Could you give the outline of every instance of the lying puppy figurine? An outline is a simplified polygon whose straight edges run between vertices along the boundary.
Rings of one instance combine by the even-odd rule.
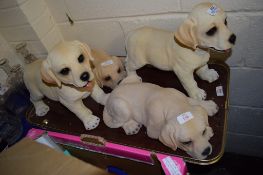
[[[76,115],[83,123],[86,129],[89,130],[96,128],[101,120],[98,117],[94,116],[90,110],[83,104],[82,99],[83,99],[90,95],[97,102],[101,104],[105,104],[107,97],[102,90],[94,81],[94,76],[90,66],[89,60],[93,60],[90,49],[87,45],[77,41],[70,42],[62,42],[53,49],[45,60],[38,60],[26,66],[24,72],[24,81],[26,86],[30,93],[30,99],[34,106],[37,116],[44,116],[49,111],[49,107],[41,100],[45,96],[53,100],[60,102]]]
[[[92,52],[91,52],[94,59],[92,62],[94,66],[93,72],[95,76],[95,78],[97,82],[100,87],[106,86],[112,89],[114,89],[127,75],[123,62],[124,62],[124,59],[115,56],[111,56],[102,51],[92,49]]]
[[[158,139],[167,146],[175,150],[179,147],[193,157],[199,159],[205,159],[212,151],[212,146],[208,141],[213,135],[212,127],[209,127],[208,119],[208,115],[211,116],[215,114],[218,110],[217,105],[212,101],[201,101],[190,98],[177,90],[170,88],[163,88],[157,85],[146,83],[135,82],[129,80],[132,76],[132,75],[124,79],[122,83],[112,91],[105,105],[103,116],[104,123],[111,128],[115,128],[122,127],[127,135],[135,134],[139,132],[140,127],[143,125],[147,128],[147,135],[154,139]]]
[[[131,32],[128,36],[126,42],[127,56],[126,60],[127,62],[126,67],[128,75],[136,73],[135,71],[147,64],[150,64],[162,70],[173,70],[177,76],[190,97],[201,100],[206,98],[206,92],[198,87],[193,75],[194,70],[200,78],[209,82],[212,82],[218,79],[219,75],[214,69],[209,69],[207,63],[210,56],[207,48],[212,48],[224,52],[229,51],[235,43],[236,37],[227,27],[226,15],[222,8],[211,3],[202,3],[193,8],[191,13],[176,32],[170,32],[149,27],[144,27]]]

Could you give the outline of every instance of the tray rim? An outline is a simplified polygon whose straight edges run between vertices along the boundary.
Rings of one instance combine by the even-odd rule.
[[[227,71],[227,79],[226,100],[224,105],[225,109],[224,124],[223,129],[224,127],[223,133],[222,144],[221,149],[218,155],[210,159],[201,160],[195,159],[191,157],[182,156],[174,154],[162,152],[163,151],[157,151],[135,146],[133,146],[126,144],[122,144],[110,141],[104,138],[107,142],[111,143],[118,144],[144,150],[150,151],[157,154],[160,153],[162,154],[174,156],[182,158],[185,162],[200,165],[210,165],[215,163],[219,161],[223,155],[225,150],[226,137],[227,129],[227,124],[229,101],[229,93],[230,73],[230,69],[228,65],[226,63],[218,61],[211,61],[207,64],[215,64],[224,67]],[[28,122],[34,126],[36,126],[44,129],[48,129],[49,131],[53,131],[65,133],[80,136],[81,134],[73,132],[71,132],[55,128],[49,127],[47,127],[45,123],[39,124],[37,124],[31,121],[29,115],[30,117],[29,113],[31,113],[34,108],[33,104],[31,104],[26,111],[26,118]]]

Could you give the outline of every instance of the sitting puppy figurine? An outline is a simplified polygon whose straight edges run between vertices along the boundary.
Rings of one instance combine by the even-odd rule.
[[[49,54],[46,60],[38,60],[26,66],[24,72],[24,81],[26,86],[30,93],[30,99],[34,106],[37,116],[44,116],[49,111],[49,107],[41,100],[45,96],[53,100],[60,102],[76,115],[83,123],[86,129],[89,130],[96,128],[101,120],[98,117],[94,116],[90,110],[83,104],[82,99],[83,99],[90,95],[97,102],[104,105],[108,96],[106,95],[94,81],[94,77],[90,65],[89,60],[93,60],[90,49],[87,45],[77,41],[70,42],[63,42],[57,45]]]
[[[127,75],[125,68],[123,63],[124,59],[114,56],[111,56],[102,51],[96,50],[92,50],[92,55],[94,59],[92,62],[94,66],[93,72],[95,76],[95,78],[97,82],[100,87],[106,86],[112,89],[114,89]]]
[[[177,76],[190,97],[195,99],[202,100],[206,98],[206,92],[198,87],[193,75],[194,70],[200,78],[209,82],[212,82],[218,79],[219,75],[214,69],[209,69],[207,63],[210,56],[208,49],[211,48],[225,52],[229,52],[236,40],[236,37],[227,27],[226,15],[222,8],[211,3],[202,3],[193,8],[192,12],[179,28],[176,32],[170,32],[149,27],[144,27],[131,32],[128,36],[126,42],[127,55],[126,62],[127,60],[126,67],[128,75],[136,73],[135,71],[147,64],[150,64],[162,70],[173,70]]]
[[[208,116],[213,116],[218,110],[218,106],[212,101],[201,101],[190,98],[177,90],[170,88],[163,88],[157,85],[146,83],[140,83],[140,78],[137,82],[129,81],[130,78],[134,79],[135,75],[131,75],[124,79],[119,86],[114,89],[107,100],[103,113],[103,118],[104,122],[108,127],[113,128],[122,127],[127,135],[135,134],[139,132],[140,127],[143,125],[147,128],[147,135],[154,139],[158,139],[167,146],[175,150],[179,147],[195,158],[202,159],[206,158],[212,151],[212,146],[208,141],[213,135],[212,127],[209,127]]]

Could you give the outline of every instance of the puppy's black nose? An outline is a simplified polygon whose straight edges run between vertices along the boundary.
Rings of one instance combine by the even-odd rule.
[[[232,34],[229,39],[229,42],[234,45],[236,41],[236,35],[234,34]]]
[[[211,148],[209,147],[207,147],[202,153],[203,156],[206,156],[210,154]]]
[[[81,80],[84,81],[88,81],[90,76],[88,72],[83,72],[80,77]]]

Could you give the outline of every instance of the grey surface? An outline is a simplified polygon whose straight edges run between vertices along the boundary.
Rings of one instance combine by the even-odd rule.
[[[263,109],[261,108],[242,107],[238,106],[230,106],[228,121],[228,131],[234,133],[252,135],[259,136],[263,136]]]
[[[263,143],[263,69],[258,68],[246,67],[231,67],[230,80],[230,103],[228,115],[228,133],[227,138],[226,151],[240,154],[254,156],[263,157],[263,151],[262,153]]]
[[[227,135],[227,139],[225,152],[229,152],[236,153],[244,155],[254,156],[259,157],[263,157],[263,150],[262,152],[263,144],[263,137],[261,136],[255,136],[251,135],[239,134],[228,132]],[[251,168],[253,168],[252,166]]]
[[[230,79],[230,105],[240,106],[255,107],[262,108],[263,106],[263,69],[245,68],[231,68]]]

